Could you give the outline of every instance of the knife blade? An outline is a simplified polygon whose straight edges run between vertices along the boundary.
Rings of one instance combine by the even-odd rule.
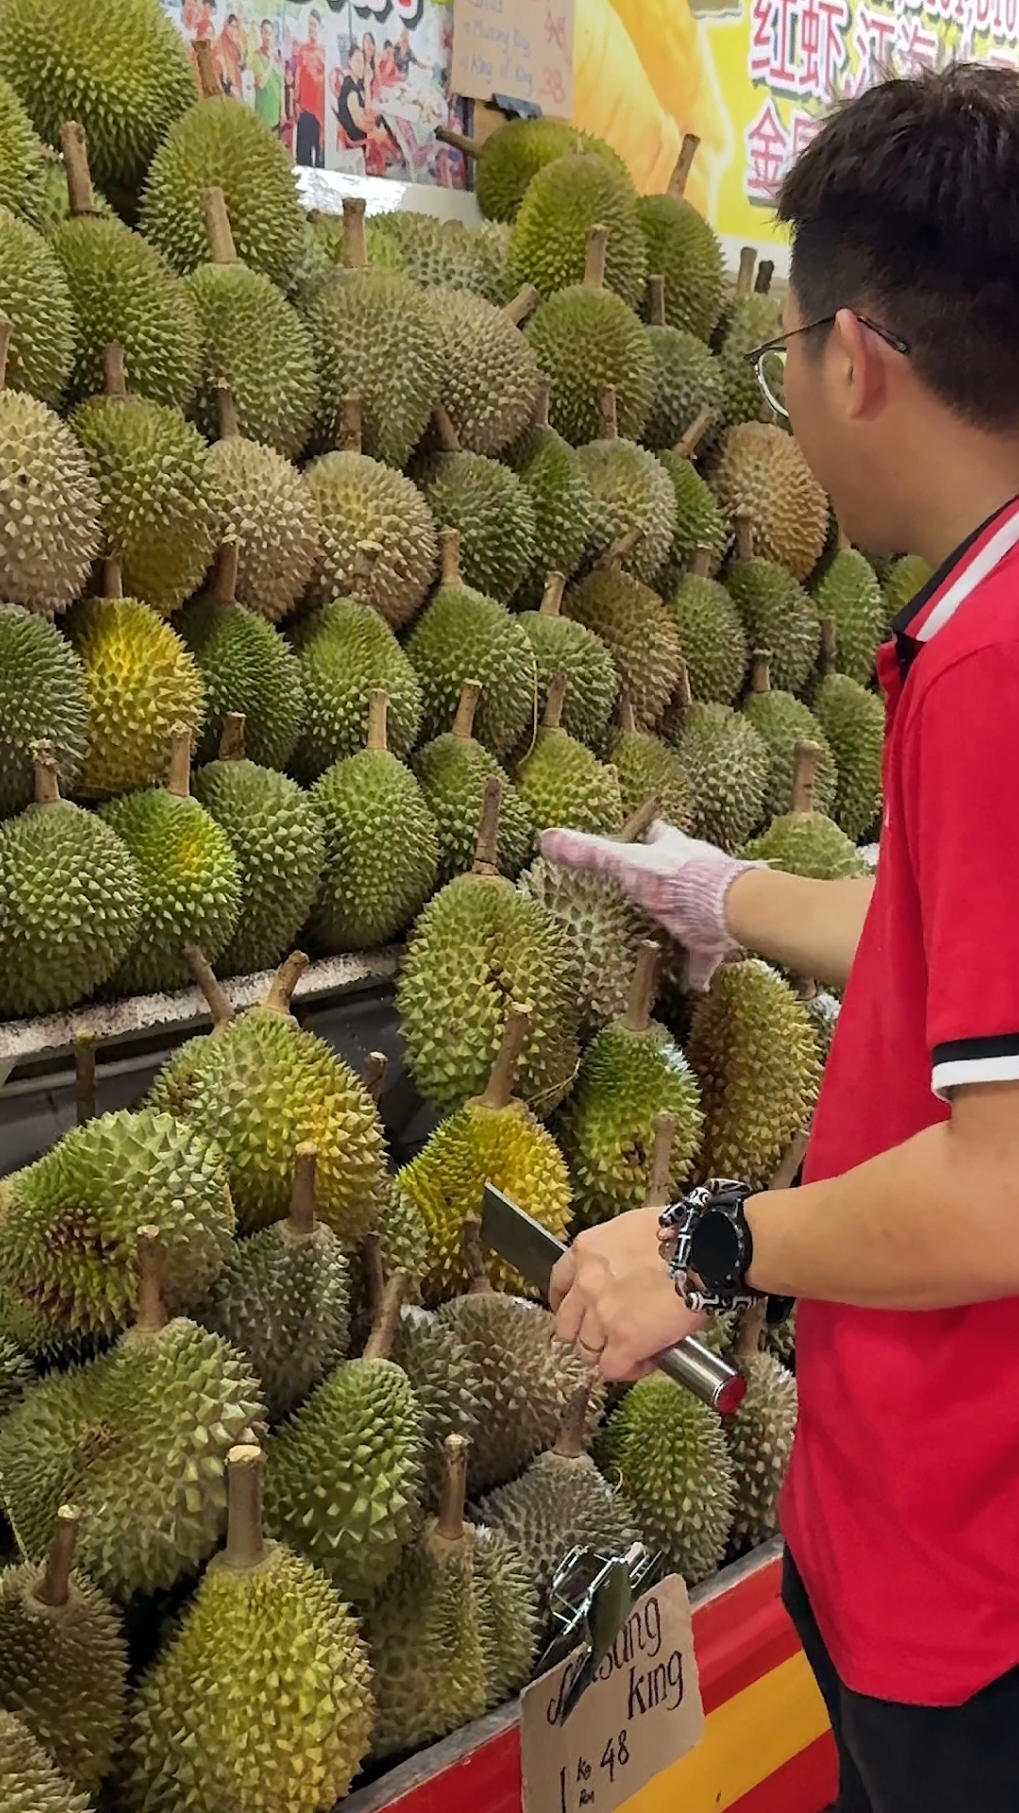
[[[495,1252],[547,1297],[552,1269],[568,1248],[490,1182],[484,1189],[481,1228],[481,1242]],[[690,1335],[657,1357],[656,1366],[722,1415],[736,1411],[745,1394],[747,1382],[737,1370]]]

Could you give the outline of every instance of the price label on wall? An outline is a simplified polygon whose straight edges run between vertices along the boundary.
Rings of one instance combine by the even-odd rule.
[[[569,119],[573,100],[573,53],[575,0],[453,0],[453,52],[449,86],[452,93],[487,101],[495,94],[534,104],[546,115]]]
[[[521,1700],[521,1736],[524,1813],[612,1813],[654,1778],[693,1749],[703,1733],[704,1717],[694,1655],[690,1607],[685,1583],[672,1575],[638,1600],[596,1677],[564,1724],[560,1722],[561,1707],[583,1659],[580,1651],[526,1689]]]

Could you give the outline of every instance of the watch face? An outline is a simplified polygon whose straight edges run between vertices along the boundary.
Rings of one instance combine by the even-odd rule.
[[[717,1290],[734,1289],[742,1284],[743,1242],[738,1228],[731,1217],[723,1213],[708,1210],[698,1223],[691,1241],[690,1266],[706,1287]]]

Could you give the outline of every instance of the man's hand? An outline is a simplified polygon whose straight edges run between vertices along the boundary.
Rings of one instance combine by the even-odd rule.
[[[634,1210],[580,1234],[552,1272],[550,1298],[560,1339],[574,1346],[607,1380],[632,1380],[651,1372],[656,1356],[681,1339],[705,1326],[708,1317],[686,1310],[665,1267],[658,1240],[659,1209]]]

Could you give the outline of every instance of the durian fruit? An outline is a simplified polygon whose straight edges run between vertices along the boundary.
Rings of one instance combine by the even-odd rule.
[[[325,858],[324,834],[314,805],[293,780],[245,757],[245,720],[241,714],[228,714],[217,759],[199,770],[193,778],[195,797],[226,834],[238,864],[243,909],[234,934],[219,955],[219,969],[224,975],[247,974],[276,966],[291,948],[314,903]]]
[[[470,227],[460,220],[441,221],[429,214],[396,208],[366,221],[369,263],[400,271],[426,288],[445,287],[471,291],[498,307],[505,306],[518,291],[509,269],[511,230],[506,224],[484,221]],[[335,217],[326,216],[316,222],[318,232],[326,237],[328,262],[343,262],[343,238],[335,230]]]
[[[229,1254],[235,1221],[222,1157],[205,1137],[167,1115],[145,1108],[103,1115],[71,1130],[41,1158],[4,1181],[0,1191],[4,1209],[0,1240],[0,1281],[7,1296],[65,1335],[115,1336],[129,1322],[138,1289],[137,1227],[148,1204],[159,1203],[163,1226],[163,1290],[173,1312],[192,1306],[210,1290]]]
[[[63,271],[50,246],[33,227],[0,204],[0,315],[10,322],[12,334],[8,355],[6,381],[11,390],[23,391],[52,408],[57,407],[70,374],[73,359],[75,326],[73,311]],[[0,99],[0,136],[2,140],[2,103]],[[0,199],[4,187],[0,176]]]
[[[631,1508],[645,1544],[663,1555],[668,1572],[680,1573],[691,1588],[718,1570],[727,1549],[735,1510],[735,1476],[719,1414],[659,1371],[637,1382],[612,1412],[597,1441],[595,1455],[605,1475]]]
[[[473,726],[482,690],[479,682],[470,678],[464,683],[451,731],[438,736],[415,753],[411,765],[437,829],[439,853],[437,883],[443,885],[472,866],[486,782],[494,776],[502,785],[498,857],[500,872],[513,879],[528,860],[534,841],[534,821],[522,798],[496,760],[473,735]]]
[[[272,448],[244,439],[238,431],[236,413],[230,393],[224,389],[219,392],[220,439],[208,450],[208,463],[218,482],[221,496],[222,542],[236,545],[238,562],[236,586],[237,602],[274,623],[291,613],[306,590],[319,551],[320,527],[313,498],[302,474]]]
[[[894,561],[884,585],[885,619],[887,626],[908,605],[933,575],[927,563],[917,556],[905,555]]]
[[[659,945],[645,942],[634,973],[625,1014],[600,1031],[584,1053],[575,1089],[555,1124],[574,1187],[574,1214],[581,1224],[591,1226],[644,1203],[651,1183],[656,1156],[675,1200],[697,1154],[703,1123],[697,1080],[678,1045],[663,1025],[652,1019]]]
[[[397,1003],[407,1060],[418,1089],[440,1112],[451,1112],[484,1090],[504,1036],[508,1002],[527,1001],[531,1016],[526,1051],[518,1072],[518,1094],[538,1116],[547,1116],[571,1088],[578,1059],[573,965],[560,929],[537,902],[525,897],[497,871],[500,782],[494,777],[487,782],[474,870],[449,882],[428,904],[413,927],[397,986]]]
[[[303,246],[303,218],[289,154],[280,139],[250,110],[224,95],[214,66],[211,43],[200,39],[194,46],[203,98],[170,127],[150,162],[139,214],[140,230],[178,272],[189,273],[205,263],[209,254],[204,199],[211,187],[222,191],[237,252],[244,264],[285,290],[296,270]]]
[[[688,828],[692,804],[690,781],[675,750],[659,736],[637,729],[628,695],[621,695],[618,717],[619,727],[612,735],[609,745],[610,760],[619,778],[623,810],[628,819],[653,797],[657,799],[660,816],[671,825],[679,829]]]
[[[851,546],[840,530],[837,552],[828,569],[812,589],[819,617],[835,619],[837,641],[836,653],[839,669],[862,685],[867,685],[873,674],[877,649],[884,636],[887,616],[887,606],[878,580],[865,556]]]
[[[565,575],[553,569],[546,575],[540,610],[520,612],[519,621],[530,640],[537,666],[537,702],[539,711],[544,715],[554,674],[565,673],[568,683],[562,704],[561,727],[572,737],[585,744],[594,745],[606,730],[619,686],[613,657],[604,642],[591,630],[561,614]]]
[[[30,1360],[6,1334],[0,1334],[0,1419],[18,1403],[35,1379],[35,1370]]]
[[[705,1128],[698,1165],[698,1177],[732,1177],[763,1188],[789,1144],[810,1120],[820,1084],[820,1065],[810,1017],[791,986],[767,964],[754,958],[723,964],[714,974],[709,991],[695,1002],[686,1052],[701,1084]]]
[[[66,785],[76,780],[84,756],[88,713],[84,678],[79,660],[54,626],[18,605],[0,604],[0,817],[12,816],[30,804],[34,796],[33,743],[47,740],[52,747],[60,781]]]
[[[755,526],[752,516],[741,512],[735,519],[737,558],[726,570],[725,585],[743,621],[750,648],[769,649],[771,678],[778,688],[799,695],[807,685],[820,645],[820,617],[817,605],[787,570],[772,559],[755,555]]]
[[[537,679],[535,657],[526,631],[501,603],[466,583],[460,571],[460,534],[452,528],[441,531],[442,582],[407,640],[406,651],[420,684],[422,700],[421,740],[428,741],[441,734],[454,716],[465,679],[476,678],[483,688],[475,723],[475,735],[497,759],[506,756],[535,724]]]
[[[743,713],[756,730],[767,748],[769,769],[762,818],[771,819],[786,811],[793,790],[797,746],[806,741],[818,750],[812,786],[822,811],[827,812],[834,802],[837,776],[834,758],[816,719],[807,706],[784,690],[772,690],[770,683],[770,654],[757,650],[753,656],[751,685],[743,706]]]
[[[755,281],[756,254],[753,248],[745,247],[741,255],[735,292],[719,323],[714,337],[723,387],[723,415],[727,425],[770,421],[771,412],[756,374],[746,356],[756,348],[780,336],[782,329],[781,303],[769,293],[773,265],[769,262],[762,262]],[[777,371],[768,378],[778,384],[782,381]]]
[[[5,387],[12,324],[0,315],[0,599],[50,616],[65,609],[83,588],[101,544],[99,491],[83,452],[69,428],[45,404],[28,395]]]
[[[79,1792],[59,1774],[49,1755],[20,1720],[0,1710],[0,1784],[3,1813],[92,1813],[93,1803],[87,1795]]]
[[[722,403],[722,384],[715,356],[698,336],[686,329],[667,325],[664,278],[656,274],[649,279],[649,326],[647,330],[655,365],[655,390],[653,407],[642,437],[646,446],[657,451],[673,447],[691,421],[706,409],[717,413]]]
[[[179,633],[204,680],[206,706],[198,752],[200,762],[214,759],[231,712],[245,715],[252,760],[281,771],[293,755],[302,723],[304,700],[301,665],[292,647],[273,624],[238,603],[236,593],[239,551],[236,543],[223,542],[212,589],[191,600],[176,620]]]
[[[109,978],[131,947],[142,917],[142,890],[135,863],[119,836],[92,815],[60,797],[56,756],[50,743],[33,744],[34,800],[19,816],[0,824],[0,1018],[59,1011],[90,995]]]
[[[601,397],[602,427],[600,437],[578,449],[578,457],[594,497],[596,526],[589,548],[596,559],[618,556],[625,570],[650,585],[667,558],[675,537],[675,497],[670,479],[654,456],[634,441],[619,437],[615,391],[610,385]]]
[[[822,1066],[827,1063],[837,1026],[841,1005],[837,996],[819,988],[812,978],[796,978],[797,992],[810,1017],[820,1059]],[[781,1358],[788,1356],[769,1343],[769,1351],[778,1351]]]
[[[422,715],[422,688],[411,655],[398,644],[394,632],[375,609],[362,599],[371,586],[371,565],[376,550],[366,545],[360,552],[355,596],[340,597],[294,627],[304,697],[303,722],[290,770],[305,784],[311,784],[338,760],[351,756],[365,746],[370,694],[377,689],[384,689],[389,697],[388,736],[392,753],[404,760],[417,743]]]
[[[291,1198],[288,1216],[235,1245],[208,1298],[196,1312],[196,1318],[244,1354],[260,1381],[270,1421],[279,1422],[301,1403],[347,1355],[350,1327],[350,1274],[347,1260],[336,1234],[315,1218],[316,1147],[306,1142],[296,1148]]]
[[[104,596],[85,599],[67,615],[66,632],[82,663],[88,697],[89,719],[88,741],[79,790],[88,797],[103,797],[154,785],[164,774],[173,728],[181,722],[196,740],[204,717],[205,689],[200,669],[179,635],[140,600],[123,596],[119,562],[111,557],[104,564]]]
[[[630,308],[605,283],[608,229],[600,222],[588,231],[583,279],[549,297],[535,312],[525,330],[549,389],[549,422],[574,447],[595,438],[600,430],[600,399],[607,385],[615,389],[619,433],[638,440],[652,408],[654,393],[654,361],[647,335]]]
[[[802,582],[811,573],[824,548],[828,527],[827,496],[811,472],[797,443],[781,428],[760,422],[744,422],[728,430],[710,480],[723,511],[733,518],[746,513],[753,523],[758,551]]]
[[[668,729],[691,783],[693,801],[692,834],[731,852],[738,851],[762,819],[769,772],[768,748],[746,716],[721,703],[687,703],[682,682],[676,693],[676,711]]]
[[[580,131],[570,123],[540,116],[503,121],[481,144],[449,129],[439,127],[435,136],[455,148],[474,164],[476,194],[481,211],[490,221],[513,222],[532,178],[549,163],[577,151],[579,141],[585,152],[598,156],[621,175],[627,174],[624,162],[604,140]]]
[[[310,922],[317,945],[328,951],[354,951],[384,946],[409,924],[434,889],[439,851],[437,827],[413,772],[388,750],[386,726],[389,696],[379,688],[370,694],[366,748],[334,764],[313,786],[310,797],[323,825],[326,853],[317,902]]]
[[[544,299],[581,282],[584,276],[587,235],[594,226],[605,226],[608,234],[604,279],[608,288],[632,309],[639,305],[647,273],[647,255],[637,215],[636,195],[629,174],[613,168],[603,159],[580,148],[545,165],[531,180],[516,215],[511,250],[511,269],[521,284],[533,284]]]
[[[611,766],[601,763],[590,751],[561,728],[562,705],[568,686],[568,677],[560,671],[550,683],[544,717],[531,748],[517,766],[517,781],[521,796],[539,832],[558,824],[601,835],[617,834],[623,826],[623,813],[618,776]]]
[[[250,1813],[312,1813],[345,1797],[369,1749],[374,1709],[368,1653],[355,1620],[316,1569],[284,1545],[264,1539],[262,1527],[262,1451],[255,1446],[236,1446],[227,1457],[229,1499],[226,1546],[210,1564],[179,1626],[140,1682],[133,1699],[124,1786],[126,1806],[156,1813],[216,1813],[241,1805]]]
[[[403,468],[419,441],[439,400],[442,380],[442,331],[438,313],[429,296],[401,272],[367,266],[364,232],[364,200],[349,198],[343,200],[347,266],[330,269],[312,288],[302,305],[315,348],[320,392],[319,437],[324,448],[342,444],[344,400],[354,394],[362,400],[364,453],[393,467]]]
[[[832,880],[866,876],[870,873],[853,842],[831,817],[815,807],[815,796],[820,793],[825,764],[826,748],[805,734],[794,742],[792,756],[792,780],[787,798],[791,808],[774,817],[766,830],[745,847],[748,858],[765,861],[773,868],[819,880]]]
[[[727,588],[709,576],[712,563],[712,548],[703,544],[694,549],[687,575],[681,579],[665,600],[677,630],[692,697],[700,702],[732,705],[742,690],[748,663],[748,648],[743,622]]]
[[[92,186],[84,134],[80,125],[69,123],[61,127],[59,140],[66,168],[70,206],[69,217],[55,229],[51,242],[65,275],[76,320],[75,356],[69,393],[75,402],[102,392],[104,349],[114,342],[123,348],[135,395],[186,410],[193,394],[200,364],[201,332],[192,298],[153,245],[108,213],[100,214]]]
[[[441,1306],[438,1320],[458,1333],[473,1359],[480,1385],[480,1405],[476,1437],[469,1456],[468,1483],[472,1498],[516,1478],[531,1461],[554,1444],[571,1401],[582,1384],[589,1387],[590,1399],[583,1434],[584,1445],[589,1447],[603,1408],[604,1390],[581,1355],[556,1339],[554,1317],[537,1304],[493,1288],[486,1278],[478,1241],[478,1222],[466,1227],[465,1247],[471,1282],[468,1291]]]
[[[111,344],[104,354],[105,395],[91,398],[77,408],[70,422],[99,487],[106,549],[120,560],[123,583],[129,594],[168,616],[199,586],[215,552],[221,526],[222,500],[218,479],[201,435],[175,408],[128,394],[123,348]]]
[[[676,532],[665,577],[678,576],[688,568],[698,547],[704,546],[711,550],[707,576],[715,576],[728,549],[731,538],[731,530],[708,483],[697,470],[694,461],[699,447],[718,418],[713,411],[700,411],[673,449],[659,452],[658,458],[672,480],[676,501]]]
[[[586,1381],[576,1389],[553,1447],[534,1459],[519,1478],[492,1491],[477,1508],[484,1523],[498,1529],[523,1555],[531,1571],[542,1615],[547,1615],[550,1589],[558,1568],[574,1548],[591,1549],[600,1554],[624,1555],[638,1536],[631,1511],[596,1467],[585,1448],[591,1386]]]
[[[306,467],[305,483],[321,524],[320,546],[309,589],[310,602],[324,606],[353,592],[376,610],[395,631],[412,620],[424,600],[435,573],[438,549],[435,525],[427,503],[410,479],[362,452],[361,400],[353,396],[343,400],[341,449],[324,455]],[[368,545],[375,551],[369,568],[362,573],[358,551]]]
[[[236,1019],[205,962],[194,963],[195,973],[209,1004],[215,1029],[212,1035],[187,1042],[163,1070],[150,1091],[149,1103],[183,1117],[191,1128],[216,1144],[224,1159],[240,1230],[247,1233],[286,1217],[289,1208],[294,1150],[307,1141],[317,1146],[317,1215],[349,1247],[373,1225],[385,1192],[384,1140],[375,1104],[352,1071],[322,1039],[298,1026],[289,1012],[293,991],[308,960],[297,952],[282,965],[262,1002]]]
[[[638,728],[649,728],[658,722],[679,681],[681,659],[678,633],[672,617],[656,593],[629,573],[614,559],[604,569],[597,569],[568,591],[564,603],[565,614],[598,635],[607,646],[615,662],[620,688],[628,694]]]
[[[183,1316],[169,1321],[162,1291],[159,1229],[147,1226],[139,1233],[140,1291],[137,1320],[112,1350],[85,1366],[46,1377],[0,1427],[0,1460],[6,1509],[28,1560],[41,1560],[47,1552],[59,1506],[72,1496],[84,1516],[76,1555],[83,1572],[108,1596],[122,1602],[136,1592],[168,1591],[182,1575],[193,1573],[215,1548],[222,1531],[226,1507],[225,1459],[235,1442],[254,1442],[265,1411],[253,1373],[228,1344]]]
[[[317,1565],[343,1597],[360,1602],[376,1592],[391,1575],[420,1522],[423,1414],[406,1373],[390,1356],[407,1280],[399,1273],[387,1284],[382,1305],[362,1357],[342,1363],[268,1440],[266,1464],[266,1528]]]
[[[204,202],[210,261],[199,264],[185,280],[202,329],[203,357],[192,411],[201,430],[210,440],[218,432],[218,388],[228,386],[236,408],[239,432],[248,439],[266,445],[288,459],[297,459],[309,440],[318,407],[317,373],[311,338],[305,322],[267,276],[238,261],[224,190],[215,186],[206,191]]]
[[[811,708],[834,755],[838,779],[832,815],[839,826],[854,842],[863,838],[878,820],[881,807],[885,710],[879,697],[837,668],[838,632],[833,618],[823,620],[819,680],[810,695]]]
[[[538,301],[537,291],[530,285],[523,287],[512,303],[501,310],[468,290],[441,287],[430,293],[439,315],[443,339],[441,403],[450,418],[460,447],[468,452],[497,457],[524,431],[532,416],[539,377],[536,356],[519,328]]]
[[[535,518],[535,558],[532,570],[515,602],[528,605],[538,602],[548,574],[557,571],[567,580],[579,569],[595,527],[594,505],[590,487],[574,448],[548,423],[549,390],[546,383],[538,385],[532,425],[502,455],[522,481],[529,494]]]
[[[428,457],[416,471],[417,481],[435,522],[459,534],[460,561],[465,584],[508,605],[532,569],[536,554],[536,520],[528,489],[509,467],[477,453],[455,450],[456,437],[441,411],[437,419],[442,423],[447,450]]]
[[[98,815],[118,834],[134,860],[142,890],[142,916],[133,944],[107,985],[108,992],[126,995],[166,992],[186,986],[191,977],[183,951],[188,944],[200,944],[211,961],[216,961],[237,927],[242,901],[240,874],[234,851],[225,832],[190,793],[190,732],[180,724],[172,733],[170,761],[164,785],[144,792],[124,795],[101,806]]]
[[[415,1203],[425,1222],[429,1245],[428,1261],[422,1282],[422,1294],[428,1304],[443,1302],[465,1286],[469,1278],[464,1247],[464,1225],[479,1213],[486,1182],[501,1188],[560,1239],[566,1231],[570,1210],[570,1182],[564,1161],[552,1137],[514,1092],[520,1057],[526,1047],[532,1015],[528,1006],[511,1006],[501,1044],[483,1092],[441,1124],[419,1155],[398,1173],[396,1192]],[[500,1288],[520,1288],[519,1274],[493,1256],[488,1267],[492,1284]]]
[[[649,270],[663,275],[665,319],[669,325],[707,341],[717,325],[723,301],[724,264],[721,243],[712,228],[684,196],[699,139],[687,133],[666,194],[640,195],[637,206],[638,219],[645,242]]]
[[[110,1603],[74,1566],[81,1512],[63,1505],[57,1513],[55,1533],[44,1565],[27,1562],[0,1570],[0,1709],[16,1716],[46,1749],[60,1772],[81,1788],[95,1789],[112,1768],[124,1720],[127,1670],[127,1648],[119,1617]]]
[[[31,118],[5,74],[0,74],[0,206],[12,212],[30,217],[39,158],[39,142]]]
[[[745,1395],[738,1409],[723,1421],[733,1467],[736,1504],[731,1536],[734,1545],[757,1546],[777,1533],[779,1497],[789,1463],[796,1426],[798,1405],[796,1380],[773,1353],[762,1351],[763,1307],[744,1311],[735,1351],[739,1368],[748,1383]]]

